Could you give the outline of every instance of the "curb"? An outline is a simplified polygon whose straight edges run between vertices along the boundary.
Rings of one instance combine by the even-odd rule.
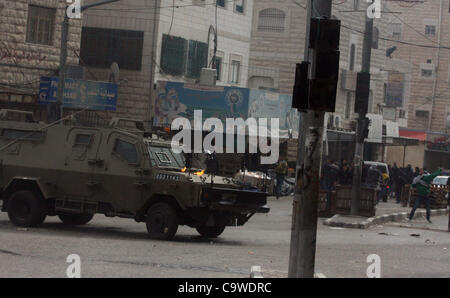
[[[391,222],[400,222],[408,218],[409,213],[405,212],[398,213],[386,214],[369,218],[364,218],[364,220],[358,222],[358,218],[355,216],[355,222],[349,223],[340,222],[339,219],[340,215],[336,215],[331,218],[324,220],[323,224],[328,226],[335,227],[349,228],[358,229],[366,229],[372,226],[386,223]],[[450,212],[446,209],[438,209],[436,210],[431,210],[431,216],[437,216],[446,215]],[[420,218],[426,216],[426,210],[418,210],[415,214],[414,219]]]
[[[253,266],[251,267],[250,278],[264,278],[262,274],[261,266]]]

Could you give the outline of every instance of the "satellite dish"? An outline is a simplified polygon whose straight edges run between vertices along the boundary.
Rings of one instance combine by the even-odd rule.
[[[109,79],[111,81],[109,82],[118,83],[120,79],[120,71],[119,66],[117,62],[113,62],[110,67],[110,71],[111,71]]]

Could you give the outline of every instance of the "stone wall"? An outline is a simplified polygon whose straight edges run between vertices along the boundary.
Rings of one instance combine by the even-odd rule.
[[[63,1],[53,0],[0,0],[0,87],[3,92],[18,92],[30,94],[38,94],[40,76],[56,74],[59,66],[61,26],[64,16],[64,9],[65,5]],[[52,44],[48,45],[35,44],[26,42],[27,23],[28,15],[28,8],[29,4],[57,9],[56,14]],[[68,46],[68,63],[78,65],[78,56],[80,47],[81,25],[80,20],[70,20],[70,30]]]

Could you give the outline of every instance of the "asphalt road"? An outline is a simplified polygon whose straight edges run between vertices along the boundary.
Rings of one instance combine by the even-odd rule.
[[[278,201],[271,199],[269,204],[272,209],[268,215],[255,215],[245,227],[228,228],[220,238],[213,241],[205,240],[199,237],[196,230],[181,226],[173,242],[152,241],[147,238],[145,225],[127,219],[107,218],[98,214],[91,223],[82,227],[67,227],[61,224],[57,218],[48,218],[42,227],[34,229],[21,229],[11,225],[5,212],[0,215],[0,277],[66,277],[66,270],[69,265],[66,261],[68,255],[77,254],[81,257],[81,277],[200,277],[204,278],[217,277],[249,277],[250,268],[254,265],[261,266],[266,277],[285,277],[287,273],[289,254],[292,198],[283,198]],[[337,229],[324,226],[319,222],[316,262],[316,271],[324,274],[328,277],[366,277],[366,270],[369,265],[366,261],[368,254],[378,254],[381,259],[381,277],[450,277],[450,235],[447,231],[448,217],[433,217],[434,224],[430,225],[423,220],[406,223],[374,227],[368,230]],[[421,236],[410,236],[416,234]]]

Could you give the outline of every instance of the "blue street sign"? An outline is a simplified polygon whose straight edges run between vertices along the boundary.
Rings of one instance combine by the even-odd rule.
[[[115,111],[118,94],[118,84],[72,79],[66,79],[65,84],[63,100],[63,107],[68,108],[86,109],[108,111]],[[58,77],[41,77],[39,97],[39,104],[46,105],[57,101],[57,95]]]

